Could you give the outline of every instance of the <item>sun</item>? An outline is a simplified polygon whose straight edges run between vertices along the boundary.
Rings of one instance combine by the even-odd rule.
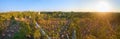
[[[108,2],[102,1],[99,2],[95,4],[97,5],[94,7],[97,12],[110,12],[111,11],[111,7]]]

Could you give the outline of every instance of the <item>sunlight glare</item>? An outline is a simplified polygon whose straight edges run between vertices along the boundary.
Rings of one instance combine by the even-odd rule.
[[[102,1],[101,1],[97,4],[96,4],[95,8],[97,12],[110,12],[111,11],[111,7],[108,2]]]

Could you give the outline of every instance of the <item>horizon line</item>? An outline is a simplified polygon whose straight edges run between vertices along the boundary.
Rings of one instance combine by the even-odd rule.
[[[0,13],[11,12],[85,12],[92,13],[90,12],[97,13],[104,13],[103,12],[91,11],[62,11],[58,10],[54,11],[37,11],[31,10],[33,11],[29,10],[24,10],[26,11],[0,11]],[[105,12],[106,13],[120,13],[120,11],[110,11],[112,12],[109,11],[107,12]]]

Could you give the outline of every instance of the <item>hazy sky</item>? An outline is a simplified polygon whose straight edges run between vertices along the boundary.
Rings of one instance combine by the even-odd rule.
[[[0,9],[1,13],[3,11],[26,11],[30,10],[37,11],[91,11],[96,10],[95,6],[95,4],[96,6],[99,1],[103,1],[108,2],[106,3],[110,5],[111,8],[112,6],[112,10],[116,11],[120,11],[120,0],[0,0]]]

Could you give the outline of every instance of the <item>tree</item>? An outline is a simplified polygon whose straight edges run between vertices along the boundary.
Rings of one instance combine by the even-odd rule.
[[[27,39],[27,37],[25,36],[29,35],[29,37],[31,33],[31,29],[28,23],[27,25],[25,22],[20,22],[19,24],[20,28],[19,26],[20,29],[18,33],[17,31],[14,35],[14,38],[12,39]]]

